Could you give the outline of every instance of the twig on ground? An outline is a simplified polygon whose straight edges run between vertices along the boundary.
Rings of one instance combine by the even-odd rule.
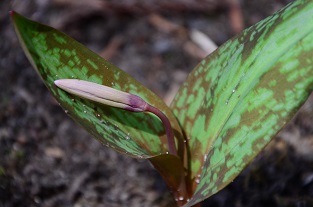
[[[242,11],[241,9],[240,0],[227,0],[228,5],[229,7],[228,14],[233,33],[236,34],[240,33],[244,28],[244,24]]]

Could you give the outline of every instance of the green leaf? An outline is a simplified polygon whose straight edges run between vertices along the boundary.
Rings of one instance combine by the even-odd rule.
[[[307,0],[300,0],[295,2],[278,12],[246,30],[233,39],[227,42],[211,55],[206,58],[195,68],[179,91],[171,106],[187,136],[190,153],[190,175],[194,194],[187,206],[191,206],[201,201],[215,193],[232,181],[242,170],[264,147],[293,116],[310,94],[313,89],[313,1]]]
[[[55,86],[54,81],[60,79],[78,79],[93,82],[111,87],[119,90],[138,95],[150,104],[163,111],[168,117],[172,123],[172,127],[178,139],[182,140],[181,130],[176,119],[169,108],[163,103],[161,99],[137,81],[122,71],[82,45],[64,34],[48,26],[29,20],[14,12],[11,13],[17,34],[25,52],[28,58],[43,80],[45,84],[60,104],[71,117],[103,144],[117,151],[134,157],[143,158],[148,158],[167,153],[168,149],[166,137],[162,123],[156,116],[146,113],[133,113],[128,111],[107,106],[73,96]]]
[[[63,108],[65,112],[103,144],[121,153],[138,158],[149,158],[149,160],[160,173],[173,193],[175,197],[186,197],[187,193],[185,189],[184,170],[183,164],[185,148],[182,131],[175,117],[171,111],[159,97],[123,71],[108,62],[73,39],[51,27],[29,20],[23,17],[15,12],[11,12],[16,32],[26,55],[43,80],[45,84]],[[75,79],[84,80],[111,87],[126,92],[137,95],[153,106],[165,113],[171,123],[172,128],[175,135],[178,153],[179,157],[168,154],[168,145],[165,130],[160,120],[156,116],[149,113],[136,113],[117,108],[103,105],[71,95],[55,85],[54,81],[61,79]]]

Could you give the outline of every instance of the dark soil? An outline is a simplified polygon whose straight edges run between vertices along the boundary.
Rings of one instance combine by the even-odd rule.
[[[138,160],[123,156],[97,142],[67,116],[48,92],[38,76],[27,60],[18,42],[8,15],[8,10],[14,10],[30,18],[50,25],[63,31],[105,57],[118,66],[123,69],[163,98],[168,99],[177,85],[181,84],[186,76],[201,59],[200,55],[195,55],[185,42],[191,42],[185,32],[197,28],[219,45],[234,35],[226,1],[207,1],[206,7],[198,7],[194,0],[187,6],[182,5],[183,0],[175,0],[177,7],[165,3],[171,1],[145,0],[123,0],[116,6],[117,1],[101,0],[81,0],[77,1],[63,0],[2,0],[0,4],[0,161],[0,207],[45,206],[106,207],[129,206],[173,206],[173,200],[161,178],[146,160]],[[309,100],[290,123],[248,167],[225,189],[203,202],[203,206],[229,207],[294,206],[313,206],[313,96]],[[244,27],[252,25],[287,4],[289,0],[241,0]],[[179,30],[166,29],[151,20],[152,12],[162,17],[167,21],[179,26]],[[101,2],[107,3],[107,7],[99,6]]]

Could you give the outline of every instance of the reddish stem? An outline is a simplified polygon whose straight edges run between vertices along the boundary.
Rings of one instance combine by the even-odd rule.
[[[145,111],[150,112],[154,114],[159,117],[162,122],[165,129],[166,134],[167,136],[169,151],[170,154],[177,156],[177,152],[175,143],[174,138],[174,136],[170,122],[166,115],[158,109],[148,104],[147,105]]]

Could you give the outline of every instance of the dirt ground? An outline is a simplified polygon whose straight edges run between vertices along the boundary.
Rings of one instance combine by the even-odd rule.
[[[41,206],[45,207],[60,206],[89,207],[147,206],[158,207],[172,206],[173,200],[161,178],[147,161],[134,159],[123,156],[97,142],[67,116],[49,93],[27,60],[18,42],[8,15],[8,10],[14,10],[32,19],[48,24],[61,30],[73,37],[126,71],[167,101],[192,69],[209,51],[200,48],[195,39],[190,38],[189,33],[195,29],[199,30],[212,39],[219,46],[243,27],[250,26],[291,2],[287,0],[245,0],[228,2],[240,2],[241,10],[235,5],[227,4],[227,0],[199,0],[195,1],[181,0],[166,1],[162,0],[123,0],[119,1],[101,0],[2,0],[0,4],[0,170],[0,207],[8,207]],[[228,207],[259,207],[263,206],[280,207],[296,206],[301,207],[313,206],[313,95],[308,102],[304,105],[296,116],[255,160],[225,189],[203,202],[203,206]]]

